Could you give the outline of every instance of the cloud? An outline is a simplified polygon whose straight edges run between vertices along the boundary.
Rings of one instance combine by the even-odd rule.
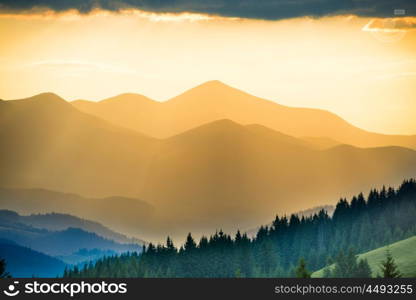
[[[363,30],[370,32],[385,32],[387,33],[404,32],[416,30],[416,18],[406,17],[408,18],[397,18],[377,19],[371,20],[368,24],[364,26]]]
[[[366,17],[378,17],[383,18],[394,17],[394,9],[405,10],[405,16],[416,16],[416,0],[411,0],[0,0],[0,11],[7,13],[24,13],[49,9],[59,12],[75,9],[81,13],[89,13],[96,9],[115,11],[132,8],[150,12],[167,13],[181,13],[186,12],[204,14],[212,14],[229,17],[275,20],[307,16],[316,17],[351,14]]]

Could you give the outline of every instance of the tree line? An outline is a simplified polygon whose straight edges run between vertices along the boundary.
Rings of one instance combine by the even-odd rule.
[[[197,242],[189,233],[183,246],[177,248],[169,237],[164,245],[149,244],[140,254],[130,253],[102,258],[94,263],[90,263],[81,268],[76,267],[65,270],[64,277],[215,277],[301,277],[307,265],[310,270],[317,270],[326,266],[330,260],[337,262],[338,269],[326,271],[325,277],[367,277],[371,272],[366,261],[356,261],[356,253],[364,252],[416,235],[416,181],[412,179],[403,182],[398,189],[384,187],[380,190],[372,189],[366,198],[361,192],[350,200],[340,198],[332,217],[323,210],[309,217],[300,217],[295,214],[288,216],[277,216],[271,225],[260,227],[255,237],[251,238],[239,231],[233,236],[227,234],[220,230],[208,237],[204,236]]]

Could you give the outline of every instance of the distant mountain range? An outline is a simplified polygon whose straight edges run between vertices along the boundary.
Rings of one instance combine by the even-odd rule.
[[[92,198],[82,197],[75,194],[63,193],[41,189],[12,189],[0,188],[0,208],[16,211],[22,214],[36,214],[29,217],[25,218],[24,223],[38,227],[53,230],[61,230],[71,227],[76,227],[81,228],[87,231],[92,231],[107,238],[123,243],[128,242],[117,233],[110,232],[105,228],[101,228],[93,222],[85,221],[85,219],[96,221],[109,226],[119,232],[123,232],[135,237],[131,242],[143,243],[141,234],[148,225],[154,213],[154,207],[136,198],[120,197]],[[54,212],[60,214],[54,214],[35,216],[41,212],[46,213]],[[74,219],[73,215],[79,217]]]
[[[14,212],[2,210],[0,213],[0,239],[13,241],[17,244],[48,255],[59,258],[66,263],[76,263],[90,259],[94,254],[99,257],[103,252],[120,253],[130,251],[141,252],[141,245],[132,243],[128,244],[116,242],[98,235],[93,232],[88,232],[82,229],[69,227],[63,230],[52,231],[31,226],[31,217],[20,216]],[[98,224],[94,226],[102,230],[103,226]],[[112,232],[107,229],[107,234]],[[48,223],[44,219],[43,224]],[[59,219],[56,215],[54,220]],[[63,219],[60,224],[64,223]],[[39,214],[36,218],[40,218]],[[122,237],[122,235],[117,236]]]
[[[208,233],[220,227],[229,232],[241,228],[252,228],[273,219],[275,214],[291,213],[310,207],[334,203],[341,197],[385,184],[398,184],[405,178],[416,177],[416,151],[401,146],[414,147],[415,136],[386,136],[366,132],[325,111],[285,107],[250,95],[217,82],[208,82],[164,103],[156,103],[146,98],[127,95],[97,103],[76,102],[71,104],[54,94],[42,94],[28,99],[0,102],[0,185],[0,207],[24,213],[53,212],[67,213],[100,222],[116,230],[151,241],[164,239],[167,234],[181,238],[191,229],[194,234]],[[80,103],[90,107],[109,105],[110,116],[82,108]],[[397,145],[374,148],[360,148],[342,143],[364,146]],[[132,107],[136,102],[145,103],[148,108]],[[160,139],[150,137],[137,131],[166,138]],[[161,115],[150,107],[163,107]]]
[[[80,218],[72,215],[59,213],[35,214],[25,215],[20,215],[14,211],[6,210],[0,210],[0,220],[1,224],[14,224],[19,223],[40,229],[46,229],[50,231],[62,231],[71,228],[78,228],[84,231],[91,232],[110,240],[124,244],[137,244],[142,245],[146,243],[142,240],[135,238],[128,237],[120,233],[114,231],[97,222],[92,221]],[[15,193],[14,198],[17,202],[18,200]]]
[[[259,98],[229,86],[219,81],[209,81],[185,92],[165,102],[158,102],[137,94],[124,94],[98,102],[78,100],[71,103],[80,110],[107,120],[114,124],[123,126],[154,137],[165,138],[207,123],[222,119],[229,119],[243,125],[254,124],[259,124],[289,135],[297,137],[326,137],[344,144],[348,144],[360,147],[401,146],[416,149],[416,135],[409,136],[401,135],[388,135],[373,133],[357,128],[334,114],[324,110],[305,108],[297,108],[280,105],[275,102]]]
[[[65,263],[58,259],[19,245],[10,240],[0,239],[0,257],[6,260],[6,269],[10,274],[11,276],[19,278],[42,277],[52,277],[62,276],[64,270],[66,265]]]

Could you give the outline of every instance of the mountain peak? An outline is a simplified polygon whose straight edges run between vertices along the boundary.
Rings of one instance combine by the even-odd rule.
[[[12,111],[17,109],[18,111],[22,110],[27,111],[32,114],[39,113],[46,113],[52,115],[59,113],[67,112],[71,112],[75,110],[70,103],[65,100],[59,96],[53,93],[42,93],[31,97],[13,100],[8,100],[4,102],[8,108]]]
[[[26,99],[45,101],[62,101],[66,102],[65,100],[56,94],[51,92],[44,92],[46,93],[41,93]]]
[[[19,103],[33,103],[31,104],[50,106],[52,105],[57,106],[55,105],[64,106],[70,106],[70,104],[65,100],[56,94],[49,92],[45,93],[42,93],[28,98],[16,100],[13,100],[12,103],[14,103],[14,101],[19,101]]]
[[[175,103],[176,102],[186,102],[190,101],[193,102],[197,99],[197,102],[204,102],[209,103],[221,101],[219,102],[230,100],[234,101],[240,98],[254,97],[238,89],[228,85],[220,81],[216,80],[212,80],[203,83],[195,87],[190,89],[179,95],[169,100]]]
[[[244,126],[232,120],[223,118],[225,119],[219,119],[202,125],[195,128],[193,129],[212,128],[228,128],[226,127],[233,128],[244,129]]]
[[[207,81],[199,85],[200,86],[222,86],[229,87],[228,85],[219,80],[211,80]]]
[[[159,103],[143,95],[135,93],[124,93],[116,96],[112,97],[99,101],[99,103],[111,103],[120,102],[133,104],[146,103]]]
[[[221,91],[229,89],[230,90],[237,90],[221,81],[217,80],[209,80],[211,81],[207,81],[191,89],[192,90],[198,90],[202,89],[205,90],[216,91],[220,90]]]
[[[236,135],[237,132],[245,132],[245,127],[238,123],[228,119],[219,119],[212,122],[206,123],[189,130],[173,136],[168,139],[173,140],[179,138],[183,138],[196,137],[204,139],[208,136],[229,134]]]

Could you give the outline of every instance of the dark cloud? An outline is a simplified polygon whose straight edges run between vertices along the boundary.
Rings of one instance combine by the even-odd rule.
[[[70,9],[75,9],[83,13],[87,13],[96,8],[115,11],[125,8],[136,8],[149,11],[158,12],[181,12],[186,11],[190,12],[216,14],[224,16],[275,20],[276,19],[281,19],[305,16],[319,17],[331,15],[350,14],[369,17],[393,17],[395,9],[404,9],[406,12],[405,16],[416,16],[416,0],[0,0],[0,11],[17,12],[40,8],[48,8],[57,11],[64,11]]]

